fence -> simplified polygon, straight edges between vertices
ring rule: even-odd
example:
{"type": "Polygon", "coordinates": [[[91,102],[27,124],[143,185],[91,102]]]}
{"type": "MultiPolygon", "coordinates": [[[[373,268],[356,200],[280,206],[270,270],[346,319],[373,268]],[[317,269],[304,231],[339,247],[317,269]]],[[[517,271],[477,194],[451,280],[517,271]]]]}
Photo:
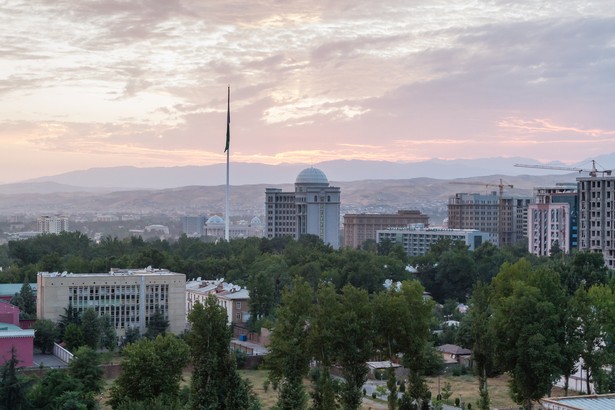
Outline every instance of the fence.
{"type": "Polygon", "coordinates": [[[55,356],[66,363],[69,363],[72,359],[74,355],[69,351],[65,349],[61,346],[56,343],[54,343],[53,354],[55,356]]]}

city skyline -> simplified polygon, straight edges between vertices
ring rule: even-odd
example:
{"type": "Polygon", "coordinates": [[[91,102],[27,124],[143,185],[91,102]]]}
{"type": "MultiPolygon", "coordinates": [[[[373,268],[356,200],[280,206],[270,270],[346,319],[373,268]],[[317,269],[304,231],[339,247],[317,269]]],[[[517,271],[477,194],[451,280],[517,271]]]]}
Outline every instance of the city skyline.
{"type": "Polygon", "coordinates": [[[288,4],[264,0],[241,5],[224,2],[139,1],[35,1],[7,0],[0,11],[5,23],[1,29],[0,135],[3,169],[0,184],[90,167],[133,165],[138,167],[222,164],[226,126],[226,86],[231,86],[231,161],[273,164],[345,159],[398,161],[515,156],[570,163],[609,152],[615,136],[613,64],[615,60],[615,12],[607,1],[535,2],[476,1],[460,3],[450,0],[369,2],[365,0],[288,4]]]}

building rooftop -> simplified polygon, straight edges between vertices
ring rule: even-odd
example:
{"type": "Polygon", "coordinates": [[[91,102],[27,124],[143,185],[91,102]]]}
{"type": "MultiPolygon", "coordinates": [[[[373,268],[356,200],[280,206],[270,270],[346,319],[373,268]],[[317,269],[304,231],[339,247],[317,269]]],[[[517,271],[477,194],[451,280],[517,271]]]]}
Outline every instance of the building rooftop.
{"type": "MultiPolygon", "coordinates": [[[[20,292],[23,285],[22,283],[18,284],[0,284],[0,297],[7,296],[14,296],[15,294],[20,292]]],[[[36,292],[37,288],[37,284],[35,283],[30,283],[30,285],[33,291],[36,292]]]]}
{"type": "Polygon", "coordinates": [[[119,269],[113,268],[107,273],[70,273],[65,271],[63,272],[38,272],[38,276],[49,277],[89,277],[98,276],[102,277],[115,276],[123,276],[146,275],[177,275],[177,273],[164,269],[156,269],[149,267],[142,269],[119,269]]]}
{"type": "Polygon", "coordinates": [[[299,173],[296,179],[295,184],[323,184],[328,185],[329,183],[327,178],[323,171],[314,167],[310,167],[305,169],[299,173]]]}
{"type": "Polygon", "coordinates": [[[615,408],[615,394],[607,394],[605,395],[596,395],[576,396],[557,398],[542,399],[541,403],[544,408],[548,410],[610,410],[615,408]]]}
{"type": "Polygon", "coordinates": [[[18,326],[12,324],[6,323],[0,323],[0,338],[4,338],[27,337],[34,337],[34,333],[35,333],[34,329],[28,329],[26,330],[22,329],[18,326]]]}

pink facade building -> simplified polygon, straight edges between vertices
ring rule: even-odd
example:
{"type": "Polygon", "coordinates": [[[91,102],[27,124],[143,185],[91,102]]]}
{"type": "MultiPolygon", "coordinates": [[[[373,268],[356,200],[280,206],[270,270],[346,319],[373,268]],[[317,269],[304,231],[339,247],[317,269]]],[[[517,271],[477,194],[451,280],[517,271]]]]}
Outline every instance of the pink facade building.
{"type": "Polygon", "coordinates": [[[18,367],[29,367],[33,365],[33,344],[35,332],[33,329],[23,329],[19,327],[19,310],[17,307],[5,302],[0,302],[0,365],[11,359],[11,353],[14,347],[19,362],[18,367]]]}

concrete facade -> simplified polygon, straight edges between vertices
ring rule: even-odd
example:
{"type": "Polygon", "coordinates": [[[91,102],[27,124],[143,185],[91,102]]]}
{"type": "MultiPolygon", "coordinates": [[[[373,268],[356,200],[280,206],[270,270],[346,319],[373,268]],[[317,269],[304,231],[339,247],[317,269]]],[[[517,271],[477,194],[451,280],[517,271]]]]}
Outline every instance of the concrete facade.
{"type": "Polygon", "coordinates": [[[490,241],[500,246],[511,245],[523,239],[527,234],[527,206],[533,202],[532,198],[504,195],[501,199],[495,191],[487,195],[475,193],[458,193],[449,197],[448,208],[448,227],[455,229],[474,229],[490,234],[490,241]]]}
{"type": "Polygon", "coordinates": [[[615,176],[590,176],[577,178],[579,201],[579,250],[602,253],[606,266],[610,269],[615,269],[615,176]]]}
{"type": "Polygon", "coordinates": [[[570,238],[570,206],[566,203],[548,203],[546,204],[531,204],[528,208],[528,251],[539,256],[549,256],[552,246],[557,242],[561,250],[566,253],[569,253],[571,249],[570,238]]]}
{"type": "Polygon", "coordinates": [[[267,223],[266,238],[271,238],[287,236],[292,236],[296,239],[306,234],[316,235],[335,249],[339,248],[340,242],[340,202],[341,192],[340,188],[330,186],[328,180],[323,172],[315,168],[311,167],[302,171],[297,177],[295,183],[295,192],[284,192],[280,189],[274,188],[267,188],[265,192],[265,202],[267,223]]]}
{"type": "Polygon", "coordinates": [[[37,318],[58,322],[69,305],[81,312],[92,306],[99,315],[109,314],[119,336],[123,336],[127,328],[136,327],[143,333],[152,314],[158,308],[169,322],[169,331],[178,334],[185,330],[186,317],[185,312],[185,275],[164,270],[147,268],[140,270],[113,270],[107,273],[80,274],[39,272],[37,278],[37,318]]]}
{"type": "Polygon", "coordinates": [[[58,234],[62,232],[67,232],[69,229],[69,222],[67,216],[40,216],[37,220],[37,231],[40,233],[58,234]]]}
{"type": "Polygon", "coordinates": [[[492,240],[492,237],[487,233],[476,230],[462,229],[438,228],[439,227],[427,228],[420,226],[413,226],[405,228],[394,228],[377,231],[377,242],[379,243],[384,240],[389,240],[394,243],[401,245],[409,256],[417,256],[426,254],[432,245],[443,238],[448,238],[454,241],[462,241],[472,250],[476,249],[484,242],[492,240]]]}
{"type": "Polygon", "coordinates": [[[343,218],[344,242],[344,247],[359,248],[367,240],[377,240],[377,230],[386,229],[392,227],[405,227],[412,224],[419,224],[429,225],[429,217],[417,210],[400,210],[395,214],[345,214],[343,218]]]}

